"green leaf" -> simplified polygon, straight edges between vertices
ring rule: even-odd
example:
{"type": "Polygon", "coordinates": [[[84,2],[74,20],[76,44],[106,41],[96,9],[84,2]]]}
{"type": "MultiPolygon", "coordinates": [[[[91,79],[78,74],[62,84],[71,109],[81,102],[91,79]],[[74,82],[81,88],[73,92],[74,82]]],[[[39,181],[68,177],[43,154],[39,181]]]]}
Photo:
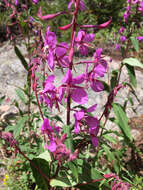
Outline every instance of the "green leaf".
{"type": "Polygon", "coordinates": [[[68,162],[68,165],[72,173],[72,174],[78,184],[79,179],[78,178],[78,167],[76,165],[76,160],[72,162],[68,162]]]}
{"type": "Polygon", "coordinates": [[[5,131],[13,131],[14,138],[16,138],[16,140],[19,135],[22,129],[23,127],[24,129],[25,123],[28,119],[28,116],[25,116],[21,118],[15,126],[10,126],[6,127],[5,131]]]}
{"type": "Polygon", "coordinates": [[[111,162],[114,160],[115,160],[115,158],[113,152],[111,152],[109,147],[107,145],[103,144],[102,146],[106,154],[108,161],[111,162]]]}
{"type": "Polygon", "coordinates": [[[35,178],[36,183],[40,189],[41,188],[43,190],[49,190],[48,186],[49,188],[49,184],[48,181],[42,174],[43,174],[47,176],[48,178],[49,176],[49,171],[50,173],[49,164],[45,159],[39,158],[35,158],[33,159],[32,160],[32,164],[33,162],[35,166],[36,164],[36,167],[40,169],[40,171],[34,167],[30,162],[30,164],[34,178],[35,178]],[[41,171],[42,173],[41,175],[41,171]]]}
{"type": "Polygon", "coordinates": [[[50,185],[53,187],[72,187],[76,185],[77,183],[74,181],[73,180],[71,176],[69,175],[68,175],[64,177],[58,177],[55,179],[51,179],[50,181],[50,185]]]}
{"type": "Polygon", "coordinates": [[[46,150],[46,151],[40,154],[37,158],[40,158],[46,160],[47,162],[51,162],[52,161],[51,158],[49,151],[46,150]]]}
{"type": "Polygon", "coordinates": [[[143,65],[138,59],[134,58],[126,58],[122,61],[123,63],[123,64],[132,66],[137,67],[143,68],[143,65]]]}
{"type": "Polygon", "coordinates": [[[101,81],[99,82],[102,82],[103,86],[104,84],[104,89],[106,92],[110,92],[110,88],[108,84],[104,81],[99,80],[101,81]]]}
{"type": "Polygon", "coordinates": [[[110,79],[111,89],[113,89],[116,85],[118,76],[118,72],[120,71],[117,70],[113,70],[111,74],[111,81],[110,79]]]}
{"type": "Polygon", "coordinates": [[[25,93],[20,89],[16,89],[16,94],[23,103],[26,104],[27,102],[25,95],[25,93]]]}
{"type": "Polygon", "coordinates": [[[103,135],[104,138],[108,140],[108,141],[112,143],[117,144],[117,142],[115,138],[111,136],[107,135],[103,135]]]}
{"type": "Polygon", "coordinates": [[[133,36],[131,37],[130,38],[133,46],[137,53],[139,50],[139,43],[136,37],[133,36]]]}
{"type": "Polygon", "coordinates": [[[62,128],[64,129],[64,133],[68,134],[67,135],[66,142],[65,143],[67,148],[71,150],[71,152],[74,152],[73,143],[73,141],[71,133],[71,127],[67,125],[66,125],[62,128]]]}
{"type": "Polygon", "coordinates": [[[0,105],[1,105],[5,98],[5,96],[2,96],[0,99],[0,105]]]}
{"type": "Polygon", "coordinates": [[[16,140],[19,135],[22,129],[23,127],[24,129],[25,123],[28,119],[28,116],[24,116],[24,117],[20,119],[14,128],[15,128],[14,131],[13,136],[14,134],[14,138],[16,138],[16,140]]]}
{"type": "Polygon", "coordinates": [[[136,88],[137,84],[136,77],[134,69],[135,68],[129,65],[126,65],[127,71],[128,69],[128,73],[130,80],[130,81],[134,88],[136,88]]]}
{"type": "Polygon", "coordinates": [[[25,59],[23,55],[22,55],[20,50],[19,50],[17,46],[15,46],[14,49],[16,54],[20,60],[22,64],[26,71],[27,70],[28,72],[29,68],[28,70],[28,64],[25,59]]]}
{"type": "Polygon", "coordinates": [[[118,121],[118,125],[125,136],[131,141],[132,141],[132,138],[130,130],[130,126],[128,124],[128,116],[127,118],[126,114],[121,106],[122,105],[120,105],[116,103],[111,104],[113,105],[113,109],[118,121]]]}

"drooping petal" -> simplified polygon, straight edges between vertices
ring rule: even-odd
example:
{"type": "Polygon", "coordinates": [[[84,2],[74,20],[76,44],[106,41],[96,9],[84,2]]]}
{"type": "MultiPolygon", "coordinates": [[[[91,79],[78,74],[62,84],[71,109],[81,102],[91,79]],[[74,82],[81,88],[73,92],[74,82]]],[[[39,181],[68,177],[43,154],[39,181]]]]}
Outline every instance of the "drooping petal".
{"type": "Polygon", "coordinates": [[[107,69],[107,62],[106,61],[102,61],[102,63],[101,64],[97,64],[94,69],[95,73],[95,77],[94,75],[95,79],[99,76],[100,77],[104,77],[104,75],[107,69]]]}
{"type": "Polygon", "coordinates": [[[97,104],[96,104],[92,106],[87,109],[86,108],[86,112],[92,112],[96,110],[97,104]]]}
{"type": "Polygon", "coordinates": [[[61,42],[61,43],[57,45],[56,50],[57,51],[55,51],[57,56],[60,57],[65,55],[68,49],[68,44],[65,42],[61,42]]]}
{"type": "Polygon", "coordinates": [[[57,47],[56,46],[57,41],[56,36],[57,35],[53,32],[50,32],[49,29],[49,25],[46,30],[45,38],[44,45],[45,46],[49,45],[48,46],[48,47],[53,48],[57,47]]]}
{"type": "Polygon", "coordinates": [[[75,134],[79,134],[80,130],[79,122],[77,120],[75,121],[74,132],[75,134]]]}
{"type": "Polygon", "coordinates": [[[49,145],[46,147],[48,148],[50,152],[52,152],[56,151],[57,146],[55,142],[52,140],[51,140],[49,145]]]}
{"type": "Polygon", "coordinates": [[[101,58],[102,48],[98,48],[94,54],[94,59],[97,59],[95,58],[100,59],[101,58]]]}
{"type": "Polygon", "coordinates": [[[62,102],[65,92],[65,88],[60,87],[59,92],[59,94],[58,99],[61,104],[62,104],[62,102]]]}
{"type": "Polygon", "coordinates": [[[104,85],[99,81],[97,80],[93,80],[95,81],[91,81],[90,85],[92,89],[96,92],[99,92],[103,90],[104,89],[104,85]]]}
{"type": "Polygon", "coordinates": [[[48,64],[52,71],[53,69],[54,71],[54,56],[53,51],[49,51],[48,58],[48,64]]]}
{"type": "Polygon", "coordinates": [[[78,50],[80,50],[80,54],[85,55],[83,56],[88,56],[88,47],[87,47],[83,45],[79,47],[81,48],[78,50]]]}
{"type": "Polygon", "coordinates": [[[68,69],[66,74],[63,80],[62,79],[62,83],[70,83],[72,80],[72,71],[69,69],[68,69]]]}
{"type": "Polygon", "coordinates": [[[86,34],[84,38],[84,41],[87,42],[92,42],[94,40],[95,36],[95,34],[91,33],[90,34],[86,34]]]}
{"type": "MultiPolygon", "coordinates": [[[[55,14],[48,14],[43,16],[42,13],[42,8],[40,7],[37,14],[38,17],[43,20],[49,20],[54,18],[60,15],[66,13],[63,11],[64,12],[59,12],[55,14]]],[[[32,0],[34,1],[32,2],[36,1],[35,2],[39,0],[32,0]]]]}
{"type": "Polygon", "coordinates": [[[81,42],[81,41],[85,36],[85,31],[80,30],[78,33],[76,38],[75,39],[76,42],[81,42]]]}
{"type": "Polygon", "coordinates": [[[97,147],[98,145],[98,138],[97,137],[91,136],[91,139],[93,146],[97,147]]]}
{"type": "Polygon", "coordinates": [[[89,127],[89,133],[93,135],[97,135],[99,130],[99,122],[97,118],[95,117],[94,117],[89,116],[85,118],[86,122],[89,127]]]}
{"type": "Polygon", "coordinates": [[[49,75],[45,81],[46,82],[48,82],[53,83],[55,78],[55,75],[50,75],[50,77],[49,75]]]}
{"type": "Polygon", "coordinates": [[[86,10],[85,5],[83,1],[84,0],[80,0],[80,9],[81,11],[85,11],[86,10]]]}
{"type": "Polygon", "coordinates": [[[71,96],[71,97],[73,100],[74,101],[79,104],[85,104],[88,100],[88,96],[86,92],[83,88],[77,88],[73,90],[71,96]]]}
{"type": "Polygon", "coordinates": [[[64,26],[60,27],[57,27],[61,30],[67,30],[71,27],[73,23],[71,23],[64,26]]]}
{"type": "Polygon", "coordinates": [[[74,115],[75,119],[79,121],[84,117],[84,111],[82,109],[81,111],[77,111],[74,115]]]}
{"type": "Polygon", "coordinates": [[[73,78],[72,80],[72,84],[80,84],[84,82],[85,78],[85,74],[82,74],[78,76],[73,78]]]}
{"type": "Polygon", "coordinates": [[[70,12],[71,7],[74,2],[74,0],[70,0],[70,2],[68,4],[68,9],[70,12]]]}
{"type": "Polygon", "coordinates": [[[41,127],[41,131],[44,132],[48,129],[50,125],[49,120],[48,118],[45,118],[41,127]]]}

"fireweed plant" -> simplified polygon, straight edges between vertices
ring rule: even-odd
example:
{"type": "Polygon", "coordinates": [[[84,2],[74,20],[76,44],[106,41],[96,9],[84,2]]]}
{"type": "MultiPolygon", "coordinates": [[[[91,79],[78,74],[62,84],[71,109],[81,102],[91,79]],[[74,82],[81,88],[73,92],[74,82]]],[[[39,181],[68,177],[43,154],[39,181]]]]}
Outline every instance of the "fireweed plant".
{"type": "MultiPolygon", "coordinates": [[[[8,126],[5,132],[1,132],[1,137],[14,148],[16,156],[21,155],[29,162],[32,170],[35,182],[37,188],[44,190],[51,189],[69,189],[72,187],[79,189],[131,189],[133,184],[132,176],[126,167],[122,158],[126,153],[126,151],[129,147],[137,151],[130,133],[130,129],[124,106],[114,102],[116,95],[124,88],[129,88],[133,93],[136,86],[136,79],[134,70],[134,66],[143,68],[142,64],[136,58],[127,58],[127,54],[129,47],[129,40],[134,31],[130,31],[132,23],[138,24],[137,20],[134,22],[133,18],[138,14],[142,14],[142,7],[143,1],[128,1],[128,6],[124,15],[125,22],[129,29],[125,29],[125,27],[121,27],[119,34],[121,35],[119,44],[116,44],[116,49],[122,48],[123,56],[119,69],[112,71],[111,78],[108,84],[101,80],[106,74],[112,61],[110,59],[109,66],[102,53],[102,48],[95,49],[93,54],[93,58],[77,61],[74,60],[75,51],[79,51],[82,56],[88,56],[90,48],[94,49],[92,44],[96,36],[88,31],[93,29],[100,30],[108,27],[112,21],[112,17],[106,22],[99,25],[95,25],[81,24],[77,22],[79,13],[87,10],[83,0],[70,0],[66,10],[52,14],[43,15],[42,11],[42,7],[38,8],[37,17],[30,16],[29,5],[38,6],[38,0],[28,1],[24,4],[19,1],[12,1],[4,0],[5,5],[13,11],[10,17],[12,24],[17,26],[23,38],[28,52],[29,64],[25,59],[16,45],[14,41],[15,51],[28,73],[27,79],[28,87],[24,92],[29,98],[27,101],[28,107],[28,114],[26,115],[20,110],[21,118],[15,128],[12,126],[8,126]],[[69,23],[63,26],[57,26],[60,31],[65,32],[71,29],[71,37],[69,42],[58,42],[56,34],[50,30],[48,23],[45,33],[42,29],[42,22],[47,22],[61,15],[69,16],[69,23]],[[95,95],[105,90],[108,92],[107,101],[99,118],[94,113],[98,105],[97,101],[91,106],[87,107],[85,106],[89,100],[89,90],[93,90],[95,95]],[[39,142],[37,152],[29,156],[21,144],[21,136],[20,132],[28,134],[28,138],[24,142],[27,147],[28,142],[31,148],[37,141],[39,142]],[[121,132],[105,128],[108,119],[116,124],[120,128],[121,132]],[[129,82],[121,81],[120,76],[124,67],[127,67],[129,75],[129,82]],[[60,69],[63,74],[63,79],[59,85],[55,85],[56,75],[56,69],[60,69]],[[36,114],[31,112],[31,103],[37,105],[39,110],[36,114]],[[75,77],[75,71],[77,71],[77,66],[84,68],[84,72],[75,77]],[[60,111],[65,109],[65,113],[66,121],[60,116],[60,111]],[[122,148],[119,150],[112,145],[120,144],[122,148]],[[110,115],[112,108],[115,116],[111,118],[110,115]],[[56,109],[59,115],[52,116],[56,109]],[[39,130],[37,129],[41,119],[42,123],[39,130]],[[36,123],[36,129],[31,126],[36,123]],[[21,12],[20,9],[24,9],[24,13],[21,12]],[[123,34],[126,30],[126,36],[123,34]],[[13,133],[7,132],[8,131],[13,131],[13,133]]],[[[142,41],[142,35],[135,38],[131,38],[132,46],[136,49],[138,40],[142,41]]],[[[7,29],[10,39],[14,40],[15,36],[10,30],[10,25],[7,29]]],[[[23,101],[23,96],[19,92],[19,96],[23,101]]]]}

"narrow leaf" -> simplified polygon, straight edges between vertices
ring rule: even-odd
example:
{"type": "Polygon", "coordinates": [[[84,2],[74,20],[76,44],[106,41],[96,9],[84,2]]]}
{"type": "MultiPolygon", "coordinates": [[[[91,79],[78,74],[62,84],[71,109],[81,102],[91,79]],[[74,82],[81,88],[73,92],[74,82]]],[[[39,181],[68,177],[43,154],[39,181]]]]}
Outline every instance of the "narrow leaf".
{"type": "Polygon", "coordinates": [[[134,69],[135,68],[129,65],[126,65],[127,71],[128,69],[128,73],[130,80],[130,81],[134,88],[136,88],[137,84],[136,77],[134,69]]]}
{"type": "Polygon", "coordinates": [[[64,133],[68,134],[67,135],[66,144],[67,148],[71,150],[71,152],[74,152],[73,145],[73,140],[71,134],[71,127],[67,125],[66,125],[62,128],[64,128],[64,133]]]}
{"type": "Polygon", "coordinates": [[[132,141],[132,138],[130,130],[130,126],[128,124],[128,116],[127,118],[126,114],[121,106],[122,105],[120,105],[116,103],[111,104],[113,105],[113,109],[118,121],[118,125],[125,136],[132,141]]]}
{"type": "Polygon", "coordinates": [[[138,59],[134,58],[126,58],[123,60],[123,64],[132,66],[136,67],[143,68],[143,65],[138,59]]]}
{"type": "Polygon", "coordinates": [[[26,104],[27,102],[24,92],[20,89],[16,89],[16,94],[23,103],[26,104]]]}
{"type": "Polygon", "coordinates": [[[24,129],[25,124],[26,120],[27,122],[28,116],[24,116],[24,117],[20,119],[16,125],[15,127],[14,125],[14,131],[13,129],[14,134],[13,132],[14,138],[17,138],[19,135],[22,129],[23,127],[24,129]]]}
{"type": "Polygon", "coordinates": [[[32,163],[33,163],[37,166],[37,170],[32,164],[30,164],[34,178],[35,178],[36,183],[40,189],[41,188],[43,190],[49,190],[48,185],[49,187],[48,181],[45,177],[41,175],[42,174],[38,171],[38,167],[42,173],[47,176],[48,179],[49,175],[49,171],[50,171],[49,167],[49,163],[45,160],[41,158],[34,158],[33,160],[32,158],[32,163]]]}
{"type": "Polygon", "coordinates": [[[1,105],[5,98],[5,96],[2,96],[0,99],[0,105],[1,105]]]}
{"type": "Polygon", "coordinates": [[[113,70],[111,74],[111,81],[110,79],[111,89],[112,89],[116,86],[117,82],[118,74],[118,70],[113,70]]]}
{"type": "Polygon", "coordinates": [[[130,36],[131,41],[133,46],[137,53],[139,50],[139,43],[137,38],[132,36],[131,38],[130,36]]]}
{"type": "Polygon", "coordinates": [[[15,46],[14,49],[16,54],[20,60],[24,68],[28,71],[28,64],[23,56],[17,46],[15,46]]]}

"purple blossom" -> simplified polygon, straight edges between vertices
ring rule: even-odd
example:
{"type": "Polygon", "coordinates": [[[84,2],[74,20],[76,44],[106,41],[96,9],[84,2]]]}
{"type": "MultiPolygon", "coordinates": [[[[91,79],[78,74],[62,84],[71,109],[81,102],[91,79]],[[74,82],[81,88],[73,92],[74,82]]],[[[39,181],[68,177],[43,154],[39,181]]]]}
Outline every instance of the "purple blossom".
{"type": "Polygon", "coordinates": [[[119,31],[119,34],[121,34],[125,31],[125,27],[121,27],[119,31]]]}
{"type": "Polygon", "coordinates": [[[98,146],[98,142],[97,135],[99,131],[99,122],[97,118],[95,117],[89,116],[88,113],[91,112],[95,111],[97,106],[97,104],[94,105],[89,108],[85,110],[76,111],[74,114],[75,122],[74,132],[77,134],[79,134],[81,130],[80,128],[81,128],[83,124],[82,123],[83,120],[84,122],[88,127],[88,129],[83,129],[83,130],[88,132],[90,134],[92,143],[95,147],[98,146]]]}
{"type": "Polygon", "coordinates": [[[56,44],[57,42],[56,35],[55,33],[50,31],[50,27],[48,26],[46,30],[46,32],[44,42],[44,46],[45,50],[48,50],[48,55],[47,59],[49,67],[53,70],[54,68],[54,59],[56,44]]]}
{"type": "Polygon", "coordinates": [[[62,82],[63,83],[60,87],[59,90],[60,95],[59,96],[59,100],[61,101],[65,93],[67,94],[69,92],[72,99],[74,101],[79,104],[85,104],[88,100],[88,96],[86,92],[83,87],[78,86],[75,84],[81,84],[84,80],[84,74],[81,75],[73,78],[72,75],[72,73],[70,69],[69,68],[62,82]]]}
{"type": "Polygon", "coordinates": [[[69,59],[67,55],[66,54],[68,50],[68,44],[65,42],[60,42],[62,43],[58,44],[55,51],[58,64],[59,65],[63,67],[69,67],[69,59]]]}
{"type": "Polygon", "coordinates": [[[138,36],[137,38],[139,42],[143,41],[143,36],[138,36]]]}
{"type": "Polygon", "coordinates": [[[120,38],[121,42],[125,42],[126,41],[126,37],[125,36],[121,36],[120,38]]]}
{"type": "Polygon", "coordinates": [[[19,2],[18,0],[15,0],[15,4],[16,6],[20,3],[19,2]]]}
{"type": "Polygon", "coordinates": [[[120,49],[120,45],[119,44],[115,44],[115,49],[118,50],[120,49]]]}
{"type": "Polygon", "coordinates": [[[76,149],[74,153],[70,153],[72,152],[68,149],[67,149],[65,144],[64,143],[66,138],[66,134],[64,134],[60,139],[58,138],[55,139],[56,147],[56,149],[52,152],[55,159],[59,161],[59,162],[68,161],[72,161],[76,159],[78,155],[78,151],[76,149]]]}
{"type": "Polygon", "coordinates": [[[55,103],[57,108],[58,106],[58,101],[57,94],[57,90],[54,84],[53,85],[55,77],[54,75],[50,75],[50,77],[49,75],[45,81],[44,81],[43,85],[44,89],[40,92],[40,99],[42,103],[44,100],[44,104],[45,103],[50,107],[48,108],[52,109],[54,103],[55,103]]]}
{"type": "Polygon", "coordinates": [[[56,149],[56,145],[54,136],[56,135],[54,134],[59,134],[60,130],[60,127],[56,126],[55,125],[53,121],[50,125],[49,119],[47,118],[45,118],[41,127],[41,129],[42,133],[47,135],[49,138],[49,142],[46,143],[45,148],[47,148],[52,152],[54,152],[56,149]]]}
{"type": "Polygon", "coordinates": [[[80,51],[81,54],[87,56],[88,54],[88,43],[93,41],[95,37],[95,34],[90,33],[92,34],[86,34],[86,32],[82,30],[81,29],[78,33],[76,39],[75,37],[75,42],[77,47],[80,51]]]}
{"type": "Polygon", "coordinates": [[[93,63],[94,63],[93,69],[90,72],[88,71],[89,65],[88,63],[86,67],[85,76],[86,85],[88,88],[88,84],[90,84],[90,86],[95,92],[99,92],[103,90],[104,89],[104,85],[98,80],[98,77],[104,77],[104,75],[107,69],[107,62],[101,57],[102,49],[103,48],[98,48],[94,54],[94,59],[93,63]]]}
{"type": "Polygon", "coordinates": [[[38,2],[38,0],[32,0],[34,4],[37,4],[38,2]]]}
{"type": "MultiPolygon", "coordinates": [[[[75,8],[77,6],[76,1],[77,0],[70,0],[70,2],[68,4],[68,10],[70,11],[72,4],[74,4],[75,8]]],[[[84,0],[80,0],[80,4],[79,7],[81,11],[85,11],[85,5],[83,1],[84,0]]]]}

